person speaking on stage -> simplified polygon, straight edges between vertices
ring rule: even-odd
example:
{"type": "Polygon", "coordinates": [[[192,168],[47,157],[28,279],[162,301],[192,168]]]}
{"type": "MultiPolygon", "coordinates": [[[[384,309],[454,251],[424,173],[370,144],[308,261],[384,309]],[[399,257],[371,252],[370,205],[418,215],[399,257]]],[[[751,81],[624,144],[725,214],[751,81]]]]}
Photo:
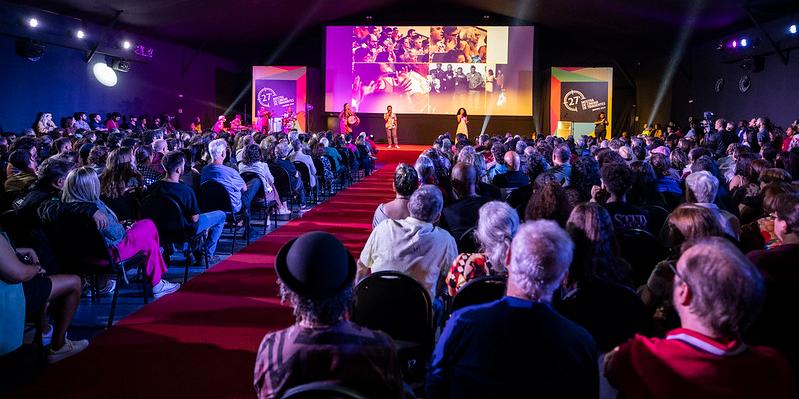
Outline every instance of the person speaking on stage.
{"type": "Polygon", "coordinates": [[[595,125],[594,134],[597,139],[606,137],[607,127],[609,124],[605,112],[600,112],[597,119],[594,123],[595,125]]]}
{"type": "Polygon", "coordinates": [[[352,127],[359,125],[359,119],[352,110],[349,103],[345,103],[343,109],[339,115],[340,129],[340,133],[344,134],[348,133],[352,133],[352,127]]]}
{"type": "Polygon", "coordinates": [[[399,149],[397,137],[397,115],[393,111],[393,107],[390,105],[387,106],[387,111],[384,115],[384,119],[388,143],[388,148],[392,148],[392,145],[399,149]]]}
{"type": "Polygon", "coordinates": [[[456,119],[458,123],[456,133],[458,134],[462,133],[468,137],[468,128],[467,126],[468,122],[468,118],[467,111],[463,108],[459,108],[457,112],[456,119]]]}

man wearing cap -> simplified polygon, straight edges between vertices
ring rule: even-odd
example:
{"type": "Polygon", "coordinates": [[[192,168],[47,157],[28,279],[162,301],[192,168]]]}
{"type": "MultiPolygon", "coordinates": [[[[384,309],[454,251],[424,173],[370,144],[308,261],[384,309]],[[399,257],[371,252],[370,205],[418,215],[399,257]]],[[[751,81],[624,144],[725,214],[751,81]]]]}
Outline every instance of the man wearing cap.
{"type": "Polygon", "coordinates": [[[280,398],[288,390],[299,385],[315,382],[332,382],[371,398],[401,398],[403,391],[401,371],[394,343],[386,334],[361,327],[347,320],[346,315],[353,299],[353,284],[356,272],[355,260],[339,240],[331,234],[320,232],[310,232],[290,241],[280,249],[274,262],[282,299],[294,308],[295,324],[284,330],[268,333],[260,343],[254,373],[254,385],[259,398],[280,398]]]}

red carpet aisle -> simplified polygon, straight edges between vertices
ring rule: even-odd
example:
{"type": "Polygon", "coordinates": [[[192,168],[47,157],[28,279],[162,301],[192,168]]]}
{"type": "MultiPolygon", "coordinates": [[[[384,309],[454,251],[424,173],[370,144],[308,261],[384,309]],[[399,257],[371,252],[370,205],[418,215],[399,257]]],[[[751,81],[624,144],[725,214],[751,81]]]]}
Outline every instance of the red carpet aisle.
{"type": "Polygon", "coordinates": [[[422,147],[408,146],[398,150],[384,150],[379,155],[385,166],[368,178],[341,192],[330,200],[266,236],[190,281],[178,293],[164,297],[122,320],[108,331],[97,336],[85,352],[55,365],[34,386],[16,394],[21,398],[251,398],[255,395],[252,385],[252,371],[258,344],[266,332],[286,327],[294,321],[290,309],[280,304],[273,266],[274,255],[285,242],[305,232],[321,230],[336,234],[357,257],[370,232],[374,209],[379,203],[392,198],[393,165],[397,162],[414,162],[422,147]]]}

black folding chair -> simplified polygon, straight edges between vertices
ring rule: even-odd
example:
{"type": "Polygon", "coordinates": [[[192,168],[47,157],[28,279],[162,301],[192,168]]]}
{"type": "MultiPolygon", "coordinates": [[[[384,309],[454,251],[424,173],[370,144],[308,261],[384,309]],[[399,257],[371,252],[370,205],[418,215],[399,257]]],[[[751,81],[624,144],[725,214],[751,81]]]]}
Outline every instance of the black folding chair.
{"type": "Polygon", "coordinates": [[[648,205],[640,207],[647,212],[648,230],[651,233],[655,236],[658,237],[669,215],[669,211],[659,206],[653,205],[648,205]]]}
{"type": "Polygon", "coordinates": [[[286,391],[279,399],[367,399],[367,397],[351,389],[332,382],[322,381],[303,384],[292,388],[286,391]]]}
{"type": "Polygon", "coordinates": [[[293,212],[293,205],[295,202],[299,203],[299,201],[294,201],[295,195],[291,185],[291,181],[287,171],[275,163],[268,163],[269,168],[275,180],[275,187],[277,190],[281,200],[288,205],[289,209],[293,212]]]}
{"type": "Polygon", "coordinates": [[[132,257],[116,262],[103,237],[92,218],[76,213],[64,211],[55,222],[44,222],[44,229],[53,247],[54,252],[65,269],[89,277],[92,282],[92,303],[100,303],[100,297],[98,284],[100,275],[115,275],[117,284],[114,290],[106,328],[110,328],[113,323],[121,282],[129,283],[125,270],[136,267],[140,276],[144,303],[147,304],[152,288],[143,276],[147,255],[141,250],[132,257]],[[64,226],[69,226],[68,230],[64,230],[64,226]]]}
{"type": "Polygon", "coordinates": [[[450,314],[465,307],[475,305],[491,302],[500,299],[505,295],[507,283],[507,277],[503,276],[496,275],[481,277],[470,281],[461,287],[452,299],[449,309],[450,314]]]}
{"type": "Polygon", "coordinates": [[[322,156],[327,158],[331,166],[334,177],[334,180],[330,182],[331,196],[333,191],[338,191],[341,189],[337,188],[334,183],[339,182],[341,188],[341,183],[343,176],[340,170],[335,169],[336,164],[332,156],[326,154],[322,156]]]}
{"type": "Polygon", "coordinates": [[[120,221],[129,220],[140,220],[140,206],[141,192],[138,190],[131,190],[126,192],[121,196],[115,198],[111,198],[106,196],[101,196],[101,200],[114,212],[120,221]]]}
{"type": "Polygon", "coordinates": [[[250,239],[250,218],[244,207],[238,212],[234,212],[229,195],[225,187],[219,182],[213,180],[209,180],[201,184],[198,200],[200,208],[202,212],[208,212],[216,210],[222,211],[226,213],[226,219],[232,231],[233,235],[231,252],[235,251],[235,247],[238,233],[241,228],[238,224],[243,224],[244,235],[248,246],[250,239]]]}
{"type": "MultiPolygon", "coordinates": [[[[258,192],[251,205],[251,209],[255,209],[259,212],[260,216],[264,223],[264,234],[266,234],[268,223],[267,219],[271,211],[273,224],[274,228],[277,228],[277,201],[266,201],[266,187],[261,185],[258,192]]],[[[243,172],[241,175],[242,179],[246,182],[256,179],[261,179],[256,172],[243,172]]]]}
{"type": "Polygon", "coordinates": [[[667,255],[666,251],[658,240],[652,234],[647,231],[638,229],[630,229],[617,232],[617,238],[620,245],[621,253],[622,257],[631,265],[632,269],[631,277],[635,287],[645,284],[657,263],[665,259],[667,255]]]}
{"type": "Polygon", "coordinates": [[[185,260],[184,283],[187,281],[189,272],[191,251],[202,249],[205,269],[209,268],[209,262],[206,250],[206,231],[195,232],[193,227],[186,221],[179,203],[169,196],[157,194],[152,194],[143,199],[141,211],[143,217],[152,220],[158,230],[161,246],[168,249],[174,244],[182,248],[185,260]]]}
{"type": "Polygon", "coordinates": [[[342,175],[343,179],[342,180],[344,184],[350,184],[354,181],[352,172],[354,168],[355,162],[354,154],[349,150],[345,148],[336,148],[340,155],[345,166],[345,170],[342,175]]]}
{"type": "Polygon", "coordinates": [[[397,342],[404,375],[412,379],[423,378],[425,374],[425,368],[433,349],[434,335],[432,304],[428,291],[414,279],[400,272],[382,271],[370,275],[361,281],[355,288],[355,302],[352,313],[352,319],[355,323],[368,328],[385,332],[397,342]]]}
{"type": "Polygon", "coordinates": [[[311,200],[317,203],[316,198],[317,197],[315,192],[318,188],[318,186],[311,188],[311,176],[310,171],[308,167],[305,163],[298,161],[294,161],[293,164],[299,173],[301,178],[306,195],[310,197],[311,200]]]}
{"type": "MultiPolygon", "coordinates": [[[[330,182],[325,177],[325,170],[324,165],[319,156],[313,156],[312,159],[316,170],[317,190],[316,192],[319,197],[320,193],[323,197],[327,198],[330,191],[330,182]]],[[[317,203],[319,202],[318,196],[317,203]]]]}
{"type": "Polygon", "coordinates": [[[474,237],[474,233],[476,229],[476,226],[468,229],[458,238],[457,245],[459,253],[472,253],[479,252],[479,245],[474,237]]]}

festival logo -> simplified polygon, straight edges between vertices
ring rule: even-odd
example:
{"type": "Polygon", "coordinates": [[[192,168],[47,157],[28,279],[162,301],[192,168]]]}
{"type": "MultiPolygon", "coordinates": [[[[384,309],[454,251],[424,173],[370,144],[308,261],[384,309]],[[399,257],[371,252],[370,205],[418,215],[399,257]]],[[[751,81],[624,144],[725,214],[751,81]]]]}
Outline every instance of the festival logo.
{"type": "Polygon", "coordinates": [[[266,87],[260,89],[257,95],[257,100],[260,105],[266,107],[271,107],[272,98],[278,96],[273,89],[266,87]]]}
{"type": "Polygon", "coordinates": [[[564,93],[561,103],[561,120],[565,120],[575,122],[593,122],[599,112],[603,111],[607,112],[608,92],[608,82],[563,82],[561,85],[561,92],[564,93]]]}
{"type": "Polygon", "coordinates": [[[292,80],[257,79],[255,82],[256,90],[256,101],[259,106],[263,106],[269,109],[273,114],[278,115],[282,114],[289,108],[295,109],[296,95],[296,81],[292,80]]]}

